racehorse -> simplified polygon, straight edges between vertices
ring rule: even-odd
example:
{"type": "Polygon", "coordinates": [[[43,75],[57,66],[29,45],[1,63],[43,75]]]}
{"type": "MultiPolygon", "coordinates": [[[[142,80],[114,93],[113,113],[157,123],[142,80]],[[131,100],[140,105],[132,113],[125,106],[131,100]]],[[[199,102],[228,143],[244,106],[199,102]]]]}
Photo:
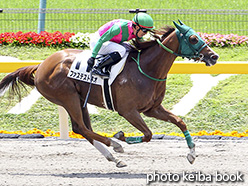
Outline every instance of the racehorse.
{"type": "MultiPolygon", "coordinates": [[[[141,43],[135,42],[136,49],[130,52],[125,64],[124,68],[114,81],[111,87],[114,107],[118,114],[126,119],[131,124],[145,135],[141,137],[125,137],[123,132],[116,133],[115,137],[130,144],[134,143],[149,142],[152,137],[152,133],[140,115],[142,113],[147,116],[170,122],[179,127],[184,134],[190,151],[187,158],[191,164],[195,159],[195,146],[191,137],[183,120],[166,109],[161,104],[165,94],[167,75],[173,63],[177,56],[185,57],[205,62],[206,66],[210,66],[215,64],[219,57],[202,39],[193,29],[185,25],[179,19],[179,24],[174,22],[176,28],[169,26],[163,29],[154,31],[153,35],[155,39],[141,43]]],[[[46,59],[39,65],[23,67],[7,75],[0,83],[0,92],[7,88],[10,84],[10,93],[20,96],[19,86],[24,84],[35,86],[40,93],[48,100],[65,108],[70,116],[73,131],[83,136],[103,154],[107,160],[115,162],[117,167],[123,167],[127,165],[113,156],[103,144],[113,147],[114,151],[124,153],[123,148],[118,142],[110,138],[105,137],[93,132],[87,107],[82,107],[89,87],[89,83],[76,80],[67,77],[67,75],[76,55],[83,51],[75,49],[66,49],[61,51],[56,52],[46,59]]],[[[104,104],[101,86],[97,85],[93,85],[89,96],[88,103],[104,108],[104,104]]]]}

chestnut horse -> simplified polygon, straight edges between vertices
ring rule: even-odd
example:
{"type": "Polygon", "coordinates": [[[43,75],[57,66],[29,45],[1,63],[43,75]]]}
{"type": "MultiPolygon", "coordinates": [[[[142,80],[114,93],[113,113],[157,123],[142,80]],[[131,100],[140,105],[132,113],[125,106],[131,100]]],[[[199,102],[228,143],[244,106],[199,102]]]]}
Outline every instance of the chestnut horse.
{"type": "MultiPolygon", "coordinates": [[[[190,163],[193,163],[195,159],[195,145],[188,131],[185,123],[180,118],[164,108],[161,104],[165,94],[166,86],[166,77],[176,57],[180,56],[202,61],[208,66],[214,65],[219,57],[200,37],[193,29],[185,25],[179,20],[180,24],[174,22],[177,29],[171,27],[158,31],[154,31],[153,36],[157,39],[141,43],[136,43],[136,49],[129,54],[124,68],[114,81],[111,87],[114,107],[116,111],[130,123],[145,135],[141,137],[125,137],[123,132],[116,133],[115,137],[130,144],[134,143],[149,142],[152,137],[152,133],[142,118],[140,112],[144,115],[173,123],[180,128],[184,135],[190,151],[187,157],[190,163]]],[[[68,78],[67,75],[76,55],[83,51],[74,49],[66,49],[55,53],[36,66],[29,66],[21,68],[7,75],[0,83],[0,92],[10,85],[13,94],[20,95],[19,86],[24,84],[35,86],[38,90],[45,98],[54,103],[63,106],[67,111],[70,117],[72,124],[72,129],[74,132],[82,135],[104,155],[107,160],[115,162],[117,167],[123,167],[127,165],[114,157],[103,144],[113,147],[114,151],[119,152],[124,152],[121,145],[113,139],[105,137],[93,132],[87,107],[82,107],[89,87],[89,83],[84,82],[68,78]]],[[[102,93],[101,86],[97,85],[92,85],[91,92],[89,96],[88,102],[99,107],[105,108],[102,93]]]]}

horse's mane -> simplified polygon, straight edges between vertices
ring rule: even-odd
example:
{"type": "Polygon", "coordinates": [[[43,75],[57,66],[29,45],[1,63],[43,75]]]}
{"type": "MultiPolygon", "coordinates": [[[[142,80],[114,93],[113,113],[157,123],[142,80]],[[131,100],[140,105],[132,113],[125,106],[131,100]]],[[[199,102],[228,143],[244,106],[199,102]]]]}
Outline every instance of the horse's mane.
{"type": "Polygon", "coordinates": [[[148,48],[155,45],[157,43],[155,39],[160,39],[158,40],[162,41],[163,40],[175,30],[175,28],[171,26],[168,26],[168,25],[164,27],[157,30],[155,30],[151,31],[151,35],[154,39],[150,40],[151,41],[140,42],[137,38],[133,40],[132,41],[132,45],[134,46],[133,50],[140,50],[148,48]]]}

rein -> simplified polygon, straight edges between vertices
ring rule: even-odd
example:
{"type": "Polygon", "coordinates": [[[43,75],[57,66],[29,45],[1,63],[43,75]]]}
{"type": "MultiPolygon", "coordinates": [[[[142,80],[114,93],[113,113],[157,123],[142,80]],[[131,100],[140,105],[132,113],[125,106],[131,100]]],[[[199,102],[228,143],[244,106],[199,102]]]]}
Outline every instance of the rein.
{"type": "Polygon", "coordinates": [[[156,39],[156,40],[160,46],[168,52],[177,56],[181,56],[181,57],[183,56],[174,52],[170,49],[164,45],[163,45],[159,39],[156,39]]]}
{"type": "Polygon", "coordinates": [[[137,64],[139,70],[142,74],[151,79],[155,81],[166,81],[167,79],[168,78],[162,79],[158,79],[150,76],[144,72],[141,68],[139,60],[140,56],[140,50],[138,53],[137,61],[136,59],[132,57],[132,58],[137,64]]]}
{"type": "MultiPolygon", "coordinates": [[[[202,58],[205,56],[201,56],[200,53],[203,49],[203,48],[207,46],[207,45],[197,34],[196,32],[189,27],[185,25],[179,20],[179,21],[181,25],[178,25],[178,24],[174,22],[174,23],[178,29],[177,28],[176,33],[179,43],[179,53],[176,53],[167,47],[158,39],[156,39],[157,43],[165,50],[170,53],[177,56],[189,58],[188,59],[202,58]],[[193,34],[197,36],[199,40],[198,44],[196,46],[192,46],[191,42],[190,44],[187,38],[188,38],[193,34]]],[[[167,78],[163,79],[159,79],[152,77],[147,74],[141,69],[139,60],[140,56],[140,50],[138,54],[137,61],[136,59],[132,57],[133,60],[137,63],[139,71],[144,75],[149,78],[156,81],[166,81],[167,78]]]]}

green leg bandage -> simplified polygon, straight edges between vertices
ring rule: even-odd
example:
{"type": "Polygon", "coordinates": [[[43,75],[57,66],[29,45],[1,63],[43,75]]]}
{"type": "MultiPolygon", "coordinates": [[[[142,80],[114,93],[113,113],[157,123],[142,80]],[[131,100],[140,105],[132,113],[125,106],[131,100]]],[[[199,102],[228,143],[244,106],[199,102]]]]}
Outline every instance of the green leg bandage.
{"type": "Polygon", "coordinates": [[[186,132],[183,132],[185,136],[185,138],[187,142],[189,148],[193,148],[195,145],[190,134],[188,130],[184,131],[186,132]]]}
{"type": "Polygon", "coordinates": [[[142,137],[141,136],[139,137],[127,137],[126,136],[125,141],[129,144],[141,143],[142,141],[142,137]]]}

